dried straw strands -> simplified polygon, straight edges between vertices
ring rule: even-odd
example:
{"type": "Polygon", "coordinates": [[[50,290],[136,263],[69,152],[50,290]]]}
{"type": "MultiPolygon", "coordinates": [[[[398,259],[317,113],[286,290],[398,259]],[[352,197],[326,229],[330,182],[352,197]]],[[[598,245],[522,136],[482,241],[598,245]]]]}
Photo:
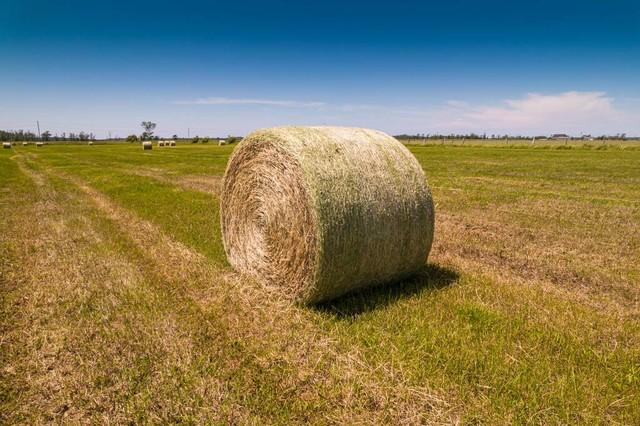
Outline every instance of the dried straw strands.
{"type": "Polygon", "coordinates": [[[296,301],[309,304],[333,298],[353,290],[395,281],[416,273],[425,263],[432,244],[434,227],[434,208],[432,198],[423,170],[413,155],[397,140],[379,131],[365,129],[332,127],[283,127],[255,131],[245,138],[232,155],[225,173],[221,198],[221,221],[224,245],[230,263],[238,270],[280,287],[286,296],[296,301]]]}

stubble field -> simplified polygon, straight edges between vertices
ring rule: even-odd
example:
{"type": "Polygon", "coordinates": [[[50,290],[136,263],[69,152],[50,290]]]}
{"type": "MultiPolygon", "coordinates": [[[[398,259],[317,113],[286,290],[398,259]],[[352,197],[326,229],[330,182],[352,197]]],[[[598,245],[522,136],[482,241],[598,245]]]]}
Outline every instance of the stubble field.
{"type": "Polygon", "coordinates": [[[436,236],[430,259],[419,276],[402,283],[351,295],[316,307],[290,306],[277,293],[233,272],[226,261],[220,235],[218,201],[221,177],[233,147],[181,145],[144,151],[137,145],[15,146],[0,153],[0,423],[74,422],[293,423],[599,423],[640,424],[640,150],[631,146],[576,147],[486,146],[414,146],[410,148],[424,167],[436,201],[436,236]]]}

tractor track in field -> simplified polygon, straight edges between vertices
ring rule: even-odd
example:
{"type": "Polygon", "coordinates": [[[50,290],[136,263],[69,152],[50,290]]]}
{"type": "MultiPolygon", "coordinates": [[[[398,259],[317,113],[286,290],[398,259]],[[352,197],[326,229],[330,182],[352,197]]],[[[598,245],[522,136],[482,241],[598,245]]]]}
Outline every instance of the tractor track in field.
{"type": "Polygon", "coordinates": [[[423,386],[416,386],[407,382],[400,370],[390,364],[370,365],[355,347],[342,348],[320,328],[313,324],[306,310],[292,305],[278,296],[277,289],[262,286],[229,270],[212,264],[202,255],[167,235],[154,225],[121,206],[77,176],[39,164],[36,157],[15,157],[22,171],[41,187],[53,177],[71,183],[106,218],[118,226],[144,256],[143,261],[177,291],[186,295],[206,312],[216,312],[223,315],[234,338],[259,347],[256,353],[269,353],[255,360],[267,370],[282,363],[294,367],[297,374],[281,384],[284,393],[298,392],[311,395],[323,388],[340,389],[329,402],[334,408],[325,420],[331,422],[369,422],[373,418],[404,424],[415,424],[427,422],[455,422],[458,417],[458,406],[449,402],[445,397],[423,386]]]}

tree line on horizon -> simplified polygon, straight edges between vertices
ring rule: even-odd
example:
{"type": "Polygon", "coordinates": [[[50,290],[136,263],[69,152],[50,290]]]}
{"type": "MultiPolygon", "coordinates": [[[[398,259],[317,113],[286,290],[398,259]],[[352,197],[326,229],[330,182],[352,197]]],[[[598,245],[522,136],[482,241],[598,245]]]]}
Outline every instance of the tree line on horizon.
{"type": "MultiPolygon", "coordinates": [[[[456,139],[525,139],[541,139],[553,138],[554,135],[538,135],[532,136],[501,134],[493,134],[489,135],[485,133],[481,134],[472,133],[464,134],[446,134],[436,133],[432,134],[418,133],[416,134],[404,134],[394,135],[395,138],[401,140],[412,140],[421,139],[425,140],[456,139]]],[[[589,135],[573,136],[567,136],[573,140],[580,140],[588,137],[594,140],[625,139],[640,139],[640,136],[633,137],[629,137],[624,133],[616,133],[618,134],[593,136],[589,135]]]]}
{"type": "MultiPolygon", "coordinates": [[[[77,133],[72,132],[53,135],[49,130],[42,132],[39,137],[36,133],[31,131],[19,130],[0,130],[0,142],[27,141],[82,141],[97,140],[94,133],[81,131],[77,133]]],[[[404,134],[394,135],[394,137],[400,140],[438,140],[442,139],[455,140],[468,139],[472,140],[491,139],[546,139],[552,137],[549,135],[523,136],[525,135],[493,134],[489,135],[485,133],[481,134],[472,133],[464,134],[448,134],[436,133],[432,134],[418,133],[416,134],[404,134]]],[[[141,140],[157,140],[161,138],[152,134],[157,123],[147,122],[140,123],[143,129],[142,135],[130,135],[124,139],[128,142],[133,142],[141,140]]],[[[640,136],[634,136],[630,137],[623,133],[594,136],[589,135],[585,135],[577,137],[568,137],[573,140],[580,140],[588,137],[594,140],[625,139],[640,139],[640,136]]],[[[194,143],[210,139],[201,137],[196,136],[193,138],[194,143]]],[[[240,139],[239,137],[228,136],[227,139],[233,139],[227,142],[234,142],[240,139]]],[[[173,135],[171,139],[179,139],[178,135],[173,135]]]]}
{"type": "Polygon", "coordinates": [[[6,142],[19,141],[83,141],[94,140],[97,138],[93,133],[81,131],[77,133],[70,132],[70,133],[63,132],[61,135],[53,134],[48,130],[43,132],[39,136],[34,132],[22,130],[0,130],[0,141],[6,142]]]}

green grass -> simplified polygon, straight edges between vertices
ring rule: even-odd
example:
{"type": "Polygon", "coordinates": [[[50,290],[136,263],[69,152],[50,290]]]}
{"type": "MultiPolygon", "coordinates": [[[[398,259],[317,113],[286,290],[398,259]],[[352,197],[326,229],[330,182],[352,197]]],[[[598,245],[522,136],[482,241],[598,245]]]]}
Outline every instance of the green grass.
{"type": "Polygon", "coordinates": [[[66,176],[85,182],[124,209],[205,258],[223,275],[229,273],[220,238],[217,196],[179,186],[180,177],[222,175],[232,147],[186,145],[143,152],[138,145],[51,146],[0,151],[0,213],[8,220],[2,223],[2,330],[8,337],[2,348],[3,373],[1,402],[6,422],[63,419],[66,411],[71,419],[182,422],[217,421],[264,422],[400,421],[412,418],[475,423],[640,423],[640,330],[638,309],[640,272],[640,149],[544,149],[540,147],[414,146],[410,148],[425,169],[436,200],[436,239],[429,264],[419,276],[399,284],[358,293],[312,308],[282,308],[225,286],[206,297],[207,289],[221,285],[188,270],[188,262],[177,263],[166,273],[129,230],[96,207],[66,176]],[[53,357],[60,367],[75,371],[65,379],[23,360],[53,357]],[[45,177],[51,190],[39,192],[27,175],[30,171],[45,177]],[[34,262],[25,253],[50,253],[59,263],[34,262]],[[23,214],[41,214],[41,223],[29,224],[23,214]],[[48,397],[39,397],[51,382],[59,385],[48,397]],[[152,170],[165,179],[139,175],[141,169],[152,170]],[[54,286],[39,296],[42,281],[54,286]],[[78,395],[99,395],[97,401],[78,395]],[[32,293],[31,302],[19,302],[32,293]]]}

